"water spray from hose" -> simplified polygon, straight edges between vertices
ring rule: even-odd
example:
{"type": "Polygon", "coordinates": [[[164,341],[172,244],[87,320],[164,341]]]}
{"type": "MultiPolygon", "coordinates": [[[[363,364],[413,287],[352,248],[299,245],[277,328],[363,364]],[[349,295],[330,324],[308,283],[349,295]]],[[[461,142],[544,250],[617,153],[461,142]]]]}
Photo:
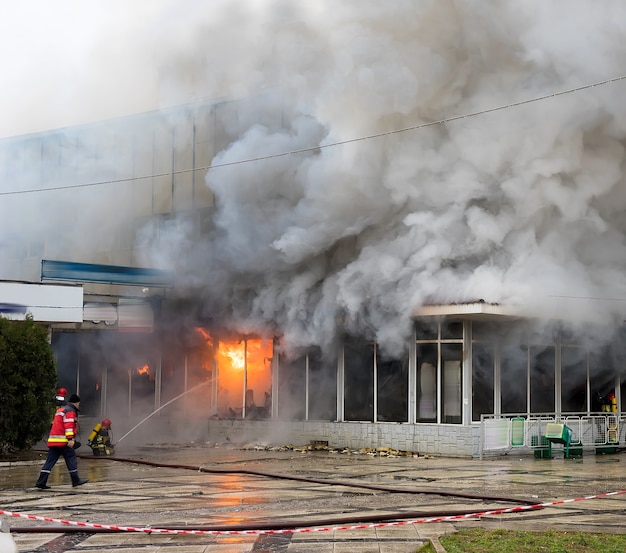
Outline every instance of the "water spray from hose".
{"type": "Polygon", "coordinates": [[[175,397],[151,413],[138,423],[119,439],[116,444],[117,445],[126,437],[130,434],[150,418],[161,410],[182,397],[189,393],[194,391],[199,388],[209,383],[211,381],[207,380],[197,385],[175,397]]]}

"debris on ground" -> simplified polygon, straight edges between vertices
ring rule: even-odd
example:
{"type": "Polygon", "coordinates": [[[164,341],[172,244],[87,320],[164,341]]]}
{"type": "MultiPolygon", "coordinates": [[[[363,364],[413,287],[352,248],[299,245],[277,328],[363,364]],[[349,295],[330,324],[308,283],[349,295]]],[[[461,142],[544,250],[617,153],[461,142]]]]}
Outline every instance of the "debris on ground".
{"type": "Polygon", "coordinates": [[[306,445],[295,445],[291,444],[279,446],[272,446],[262,443],[253,443],[242,446],[243,450],[272,451],[291,451],[299,453],[306,453],[314,451],[325,451],[331,454],[360,455],[366,455],[374,457],[386,457],[390,458],[403,457],[409,457],[425,459],[432,459],[433,456],[420,454],[416,452],[401,450],[389,447],[364,448],[356,449],[345,447],[335,447],[329,446],[327,442],[317,441],[313,441],[306,445]]]}

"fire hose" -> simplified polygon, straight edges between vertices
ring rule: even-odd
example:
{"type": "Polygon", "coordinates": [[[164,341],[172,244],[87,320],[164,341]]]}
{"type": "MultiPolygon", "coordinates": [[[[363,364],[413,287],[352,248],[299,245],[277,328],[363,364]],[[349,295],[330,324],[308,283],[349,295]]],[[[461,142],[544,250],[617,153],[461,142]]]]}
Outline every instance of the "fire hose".
{"type": "MultiPolygon", "coordinates": [[[[138,464],[162,468],[180,469],[203,473],[223,475],[237,474],[326,485],[356,488],[391,493],[431,495],[515,504],[523,506],[501,510],[512,512],[529,509],[536,510],[543,509],[545,505],[535,500],[489,495],[484,495],[439,489],[401,489],[392,487],[346,481],[321,479],[239,468],[222,469],[180,464],[162,463],[140,459],[113,457],[91,457],[80,455],[78,457],[108,461],[138,464]]],[[[270,531],[279,527],[284,530],[307,527],[322,527],[339,524],[370,523],[411,519],[430,518],[446,519],[478,516],[483,513],[497,512],[498,509],[482,509],[431,511],[404,511],[396,513],[337,517],[330,519],[314,519],[308,518],[304,521],[278,521],[270,523],[215,525],[187,526],[167,526],[159,525],[158,529],[166,531],[187,531],[194,530],[206,532],[243,532],[255,530],[270,531]]],[[[57,533],[80,532],[101,533],[122,532],[127,530],[110,527],[100,528],[92,526],[63,526],[40,527],[11,527],[11,532],[20,533],[57,533]]]]}

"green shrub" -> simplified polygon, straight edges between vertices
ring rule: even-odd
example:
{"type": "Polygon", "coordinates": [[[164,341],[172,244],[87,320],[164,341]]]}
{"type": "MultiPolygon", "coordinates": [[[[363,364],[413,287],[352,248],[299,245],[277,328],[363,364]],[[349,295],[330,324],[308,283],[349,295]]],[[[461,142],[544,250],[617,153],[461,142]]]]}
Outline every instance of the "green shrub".
{"type": "Polygon", "coordinates": [[[0,455],[28,448],[44,437],[50,427],[54,411],[54,393],[57,377],[55,362],[46,329],[34,322],[30,316],[23,321],[10,321],[0,316],[0,455]]]}

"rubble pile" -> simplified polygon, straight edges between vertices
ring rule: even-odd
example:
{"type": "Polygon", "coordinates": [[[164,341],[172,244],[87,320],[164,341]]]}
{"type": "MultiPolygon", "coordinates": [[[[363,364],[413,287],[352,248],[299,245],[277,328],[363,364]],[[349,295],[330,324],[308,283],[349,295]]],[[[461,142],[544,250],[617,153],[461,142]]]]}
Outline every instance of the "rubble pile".
{"type": "Polygon", "coordinates": [[[325,451],[331,454],[360,455],[366,455],[374,457],[386,457],[391,458],[406,457],[421,458],[428,459],[433,457],[428,455],[421,455],[417,452],[408,451],[395,449],[390,447],[365,448],[355,449],[347,447],[335,447],[329,446],[327,442],[320,441],[316,441],[308,444],[299,446],[291,444],[279,446],[272,446],[260,443],[252,444],[243,447],[243,449],[252,449],[262,451],[291,451],[305,454],[306,453],[317,451],[325,451]]]}

